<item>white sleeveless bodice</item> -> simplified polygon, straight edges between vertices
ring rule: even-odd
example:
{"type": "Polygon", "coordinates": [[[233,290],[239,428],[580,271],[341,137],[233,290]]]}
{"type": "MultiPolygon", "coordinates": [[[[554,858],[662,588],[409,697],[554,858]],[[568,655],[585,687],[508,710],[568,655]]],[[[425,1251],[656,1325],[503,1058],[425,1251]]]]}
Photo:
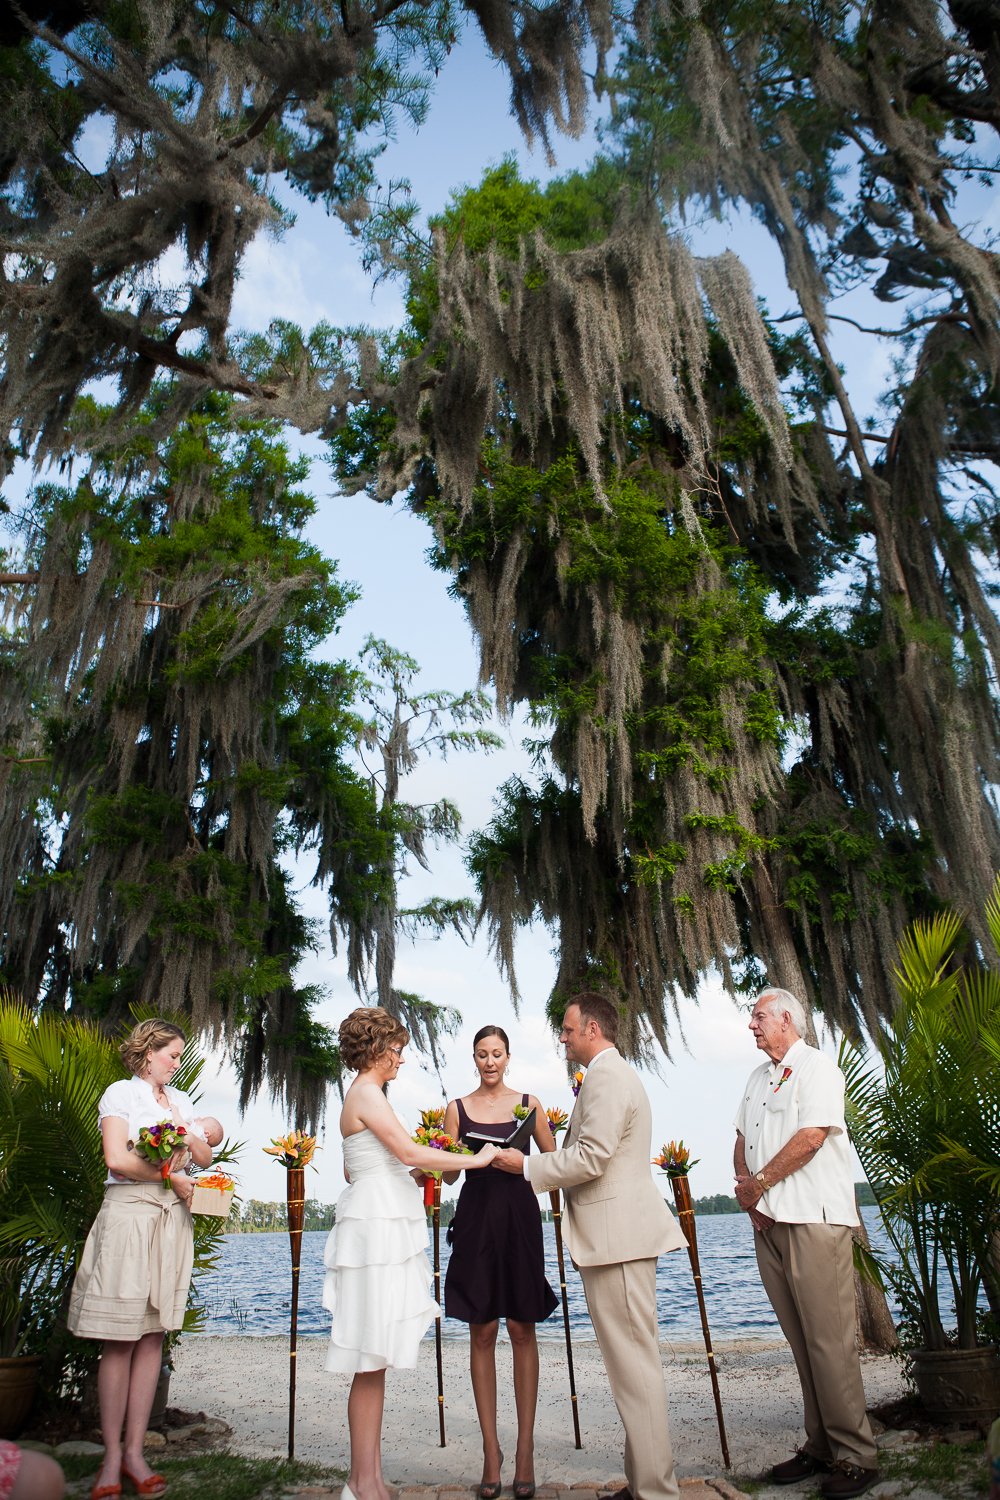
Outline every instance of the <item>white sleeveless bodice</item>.
{"type": "Polygon", "coordinates": [[[415,1186],[407,1168],[371,1131],[366,1128],[342,1140],[345,1164],[350,1177],[350,1185],[354,1186],[369,1178],[387,1175],[409,1182],[415,1186]]]}

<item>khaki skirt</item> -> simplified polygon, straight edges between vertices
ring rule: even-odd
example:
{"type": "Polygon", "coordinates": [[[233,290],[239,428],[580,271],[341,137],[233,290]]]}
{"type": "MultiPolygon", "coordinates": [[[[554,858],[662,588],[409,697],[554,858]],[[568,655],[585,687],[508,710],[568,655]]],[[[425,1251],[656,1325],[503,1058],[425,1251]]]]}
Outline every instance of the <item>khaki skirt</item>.
{"type": "Polygon", "coordinates": [[[134,1342],[147,1333],[178,1329],[182,1326],[193,1265],[193,1219],[187,1207],[172,1190],[167,1192],[157,1183],[109,1185],[100,1211],[90,1232],[74,1282],[67,1321],[70,1331],[81,1337],[134,1342]]]}

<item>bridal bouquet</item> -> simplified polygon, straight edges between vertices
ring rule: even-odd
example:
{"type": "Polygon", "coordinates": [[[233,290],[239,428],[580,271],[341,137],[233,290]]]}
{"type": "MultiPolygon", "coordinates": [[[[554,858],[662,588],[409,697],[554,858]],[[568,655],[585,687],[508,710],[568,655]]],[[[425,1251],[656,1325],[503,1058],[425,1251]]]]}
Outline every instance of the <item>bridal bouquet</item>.
{"type": "Polygon", "coordinates": [[[546,1110],[546,1116],[552,1136],[557,1138],[559,1133],[568,1127],[568,1116],[565,1111],[555,1106],[546,1110]]]}
{"type": "MultiPolygon", "coordinates": [[[[417,1144],[444,1152],[455,1154],[474,1154],[470,1149],[446,1133],[435,1121],[439,1116],[442,1121],[444,1112],[440,1110],[430,1110],[421,1112],[421,1123],[412,1138],[417,1144]],[[428,1123],[432,1119],[436,1123],[428,1123]]],[[[434,1180],[440,1180],[441,1173],[424,1171],[424,1207],[433,1207],[434,1180]]]]}
{"type": "Polygon", "coordinates": [[[183,1125],[178,1125],[172,1120],[162,1120],[152,1126],[140,1128],[138,1139],[132,1144],[137,1155],[159,1166],[162,1185],[166,1190],[170,1190],[170,1161],[175,1151],[186,1146],[187,1131],[183,1125]]]}

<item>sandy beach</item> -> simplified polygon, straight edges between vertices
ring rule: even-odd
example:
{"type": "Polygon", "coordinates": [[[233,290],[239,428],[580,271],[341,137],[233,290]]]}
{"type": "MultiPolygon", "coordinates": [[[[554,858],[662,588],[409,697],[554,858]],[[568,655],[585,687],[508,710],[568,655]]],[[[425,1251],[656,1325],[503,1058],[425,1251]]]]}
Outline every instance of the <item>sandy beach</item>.
{"type": "MultiPolygon", "coordinates": [[[[219,1416],[233,1427],[233,1450],[255,1456],[279,1456],[287,1451],[288,1339],[239,1337],[187,1337],[176,1352],[170,1404],[219,1416]]],[[[481,1475],[481,1446],[469,1376],[467,1346],[456,1341],[444,1344],[447,1447],[439,1448],[433,1342],[423,1342],[417,1370],[388,1372],[382,1463],[387,1481],[395,1485],[469,1485],[481,1475]]],[[[538,1483],[606,1482],[621,1475],[623,1434],[596,1343],[580,1343],[574,1350],[583,1449],[575,1450],[564,1348],[542,1343],[535,1472],[538,1483]]],[[[790,1455],[802,1439],[800,1390],[788,1344],[756,1340],[718,1344],[717,1361],[732,1462],[736,1473],[753,1474],[790,1455]]],[[[704,1348],[693,1344],[660,1345],[670,1403],[675,1462],[680,1476],[724,1474],[704,1348]]],[[[297,1384],[296,1457],[347,1468],[348,1464],[347,1396],[351,1378],[324,1372],[325,1337],[299,1340],[297,1384]]],[[[509,1344],[498,1345],[500,1443],[509,1456],[502,1477],[510,1484],[516,1433],[509,1344]]],[[[884,1357],[861,1360],[869,1407],[903,1393],[900,1362],[884,1357]]]]}

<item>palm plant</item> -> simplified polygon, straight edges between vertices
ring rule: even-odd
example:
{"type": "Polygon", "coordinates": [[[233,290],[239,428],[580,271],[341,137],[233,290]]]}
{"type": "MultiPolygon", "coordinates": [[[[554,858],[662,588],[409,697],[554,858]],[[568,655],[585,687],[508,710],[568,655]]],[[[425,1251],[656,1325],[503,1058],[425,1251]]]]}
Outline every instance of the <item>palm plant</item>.
{"type": "MultiPolygon", "coordinates": [[[[87,1236],[103,1199],[106,1170],[97,1122],[98,1101],[108,1085],[124,1075],[115,1041],[93,1026],[52,1011],[34,1017],[9,991],[0,992],[0,1187],[4,1208],[0,1229],[0,1357],[33,1352],[43,1355],[42,1383],[51,1395],[80,1393],[100,1354],[99,1344],[71,1337],[65,1329],[65,1314],[72,1283],[87,1236]]],[[[183,1331],[195,1329],[206,1315],[197,1298],[197,1278],[215,1264],[225,1226],[222,1219],[195,1218],[195,1273],[183,1331]]],[[[196,1086],[204,1062],[190,1042],[173,1082],[197,1097],[196,1086]]],[[[231,1158],[234,1148],[219,1154],[231,1158]]]]}
{"type": "MultiPolygon", "coordinates": [[[[955,961],[964,925],[958,913],[944,912],[909,927],[899,946],[899,966],[895,971],[900,1005],[891,1022],[882,1024],[874,1037],[875,1056],[845,1038],[840,1060],[847,1079],[848,1122],[852,1138],[878,1202],[896,1261],[883,1267],[923,1348],[937,1351],[951,1345],[940,1310],[940,1294],[950,1283],[956,1318],[955,1343],[964,1350],[977,1347],[977,1298],[984,1281],[993,1299],[996,1279],[988,1250],[996,1229],[1000,1172],[1000,972],[963,966],[955,961]]],[[[995,943],[1000,941],[1000,878],[986,906],[986,918],[995,943]]]]}

